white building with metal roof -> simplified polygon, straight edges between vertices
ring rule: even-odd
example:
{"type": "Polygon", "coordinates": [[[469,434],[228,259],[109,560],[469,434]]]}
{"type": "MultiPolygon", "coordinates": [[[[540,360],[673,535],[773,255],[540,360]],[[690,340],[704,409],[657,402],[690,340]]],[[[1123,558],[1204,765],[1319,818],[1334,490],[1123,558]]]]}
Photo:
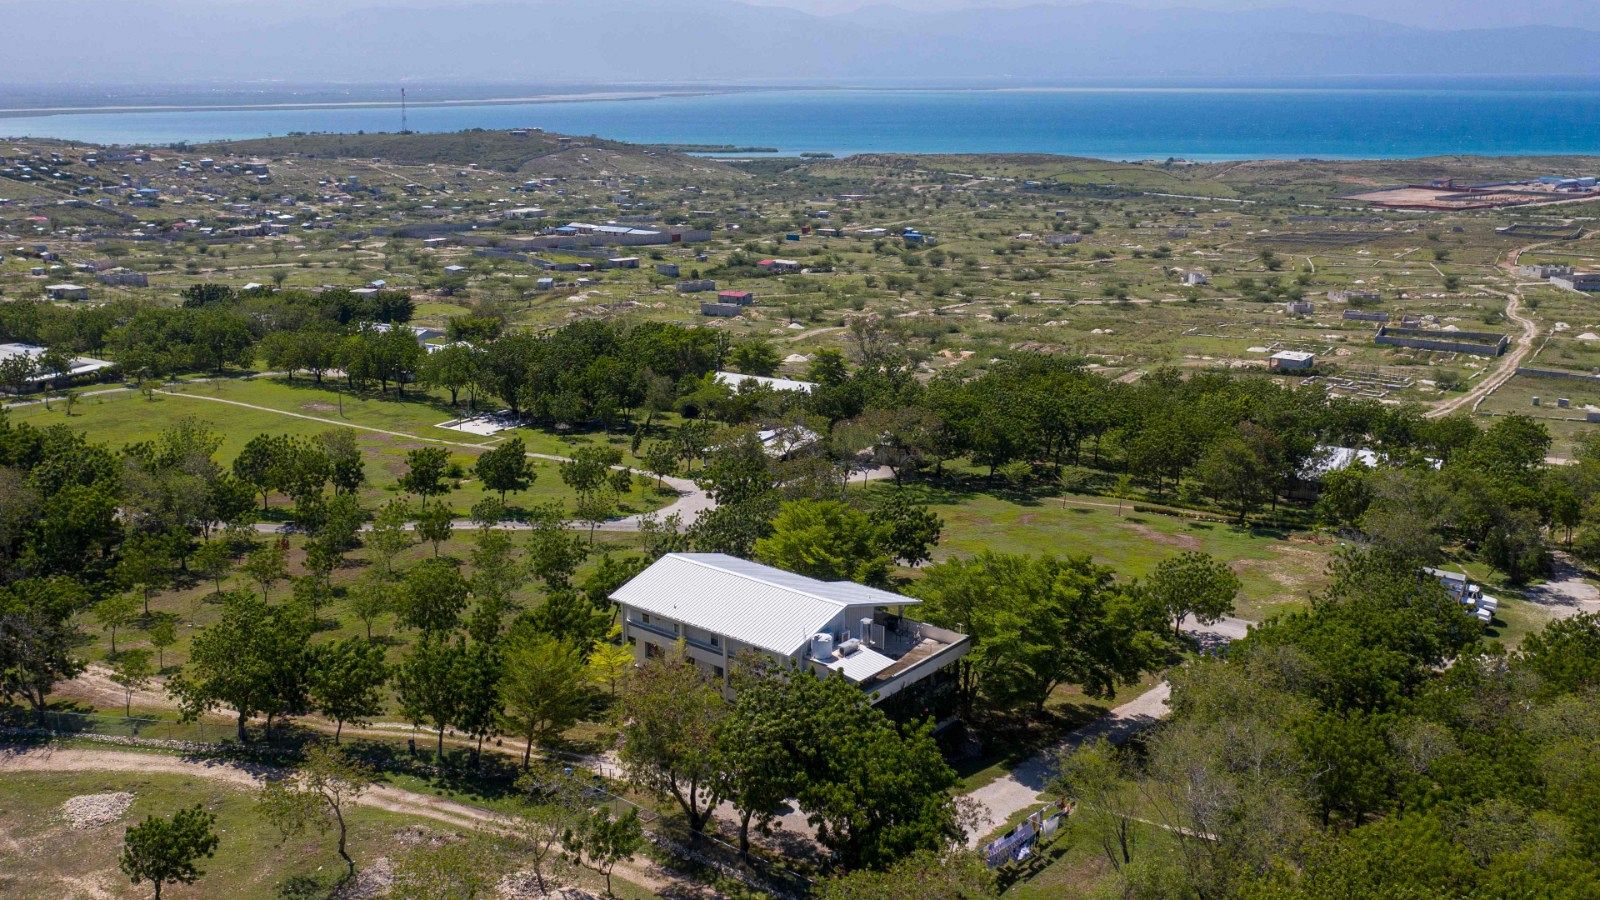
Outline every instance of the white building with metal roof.
{"type": "Polygon", "coordinates": [[[737,392],[746,383],[768,387],[776,391],[796,391],[809,393],[817,386],[812,382],[764,376],[750,375],[728,371],[718,371],[714,373],[714,381],[737,392]]]}
{"type": "Polygon", "coordinates": [[[872,693],[876,704],[918,685],[920,690],[901,697],[914,714],[933,714],[934,695],[947,688],[954,673],[944,671],[971,649],[968,636],[905,618],[899,612],[920,600],[848,581],[827,582],[723,554],[678,553],[665,555],[611,594],[621,609],[624,635],[639,662],[662,653],[680,641],[686,657],[727,686],[731,663],[749,650],[811,669],[821,676],[835,671],[872,693]]]}

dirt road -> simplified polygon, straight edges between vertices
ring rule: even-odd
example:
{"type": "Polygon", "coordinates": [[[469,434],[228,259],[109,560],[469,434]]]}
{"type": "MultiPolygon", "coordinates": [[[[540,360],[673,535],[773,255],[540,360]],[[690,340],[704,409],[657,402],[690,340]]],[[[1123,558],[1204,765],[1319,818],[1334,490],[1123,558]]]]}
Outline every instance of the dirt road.
{"type": "MultiPolygon", "coordinates": [[[[1504,295],[1507,299],[1505,316],[1521,328],[1521,336],[1513,341],[1507,353],[1498,360],[1497,367],[1464,394],[1441,401],[1425,413],[1425,418],[1440,418],[1465,408],[1474,412],[1483,401],[1512,377],[1522,362],[1535,348],[1535,343],[1539,333],[1537,323],[1521,313],[1521,294],[1514,289],[1504,295]]],[[[1540,242],[1511,250],[1499,266],[1509,274],[1514,275],[1522,254],[1550,242],[1540,242]]]]}
{"type": "MultiPolygon", "coordinates": [[[[1109,712],[1098,719],[1064,736],[1060,742],[1028,759],[1003,776],[968,793],[966,797],[982,805],[977,829],[969,835],[968,846],[976,847],[1017,813],[1042,803],[1040,796],[1054,776],[1056,756],[1059,752],[1102,737],[1119,744],[1135,734],[1154,725],[1170,713],[1167,703],[1172,687],[1164,681],[1143,694],[1109,712]]],[[[1243,638],[1253,622],[1230,617],[1210,625],[1203,625],[1189,618],[1183,624],[1184,632],[1198,639],[1204,647],[1243,638]]]]}
{"type": "MultiPolygon", "coordinates": [[[[106,772],[153,773],[205,778],[248,790],[257,789],[267,780],[284,775],[284,770],[275,767],[191,756],[180,756],[119,750],[24,746],[0,747],[0,775],[24,772],[106,772]]],[[[359,805],[424,819],[460,830],[510,831],[508,818],[484,808],[377,784],[357,799],[359,805]]],[[[637,857],[618,866],[618,875],[658,893],[676,885],[649,861],[637,857]]]]}

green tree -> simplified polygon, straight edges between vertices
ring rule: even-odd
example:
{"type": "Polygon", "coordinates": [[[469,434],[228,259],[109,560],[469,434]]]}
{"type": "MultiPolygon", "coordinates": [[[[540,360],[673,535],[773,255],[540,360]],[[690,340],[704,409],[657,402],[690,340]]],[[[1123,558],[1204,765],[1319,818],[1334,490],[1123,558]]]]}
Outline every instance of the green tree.
{"type": "Polygon", "coordinates": [[[147,626],[146,635],[152,646],[156,648],[158,657],[157,666],[158,673],[165,671],[164,650],[176,644],[179,618],[178,614],[167,612],[158,612],[152,616],[147,626]]]}
{"type": "Polygon", "coordinates": [[[727,773],[717,752],[716,735],[728,708],[719,687],[683,656],[680,648],[645,661],[623,691],[620,704],[623,740],[618,759],[629,778],[644,789],[677,802],[693,832],[701,832],[727,793],[727,773]]]}
{"type": "Polygon", "coordinates": [[[532,745],[549,746],[582,718],[588,710],[590,699],[582,654],[575,648],[530,628],[514,632],[508,641],[499,689],[504,705],[502,720],[505,731],[525,739],[523,768],[530,767],[532,745]]]}
{"type": "Polygon", "coordinates": [[[234,476],[242,482],[249,485],[261,496],[263,513],[267,511],[271,494],[279,488],[284,464],[291,451],[292,440],[289,436],[261,433],[250,439],[241,450],[232,465],[234,476]]]}
{"type": "Polygon", "coordinates": [[[768,341],[758,338],[751,338],[735,343],[730,352],[728,362],[738,372],[749,375],[770,376],[776,371],[781,361],[777,351],[768,341]]]}
{"type": "Polygon", "coordinates": [[[320,434],[317,438],[322,452],[328,460],[330,479],[337,493],[346,495],[353,494],[366,482],[365,464],[354,431],[347,429],[333,429],[320,434]]]}
{"type": "Polygon", "coordinates": [[[454,723],[455,727],[477,740],[472,759],[475,766],[481,762],[482,748],[485,739],[498,733],[503,707],[503,701],[499,690],[503,674],[503,655],[497,645],[474,640],[458,650],[458,673],[462,694],[454,723]]]}
{"type": "Polygon", "coordinates": [[[467,603],[470,588],[455,561],[440,558],[422,560],[406,573],[400,598],[399,618],[403,624],[427,634],[443,634],[454,630],[467,603]]]}
{"type": "Polygon", "coordinates": [[[241,569],[244,574],[261,586],[263,600],[268,597],[272,586],[288,577],[286,553],[281,545],[275,542],[270,542],[259,547],[248,555],[241,569]]]}
{"type": "Polygon", "coordinates": [[[1123,586],[1115,584],[1110,570],[1096,565],[1087,557],[1055,558],[985,552],[970,560],[953,560],[928,568],[914,589],[925,601],[923,608],[929,622],[971,635],[974,649],[958,663],[960,694],[966,707],[979,695],[1002,710],[1028,704],[1039,709],[1057,685],[1079,684],[1092,696],[1109,696],[1118,684],[1129,683],[1164,662],[1169,649],[1163,636],[1168,629],[1160,614],[1123,586]]]}
{"type": "Polygon", "coordinates": [[[149,880],[154,886],[154,896],[159,900],[164,884],[192,884],[205,873],[198,866],[199,861],[213,856],[219,842],[214,830],[216,817],[197,804],[191,808],[178,810],[170,819],[150,815],[142,823],[127,828],[118,867],[136,885],[149,880]]]}
{"type": "Polygon", "coordinates": [[[1539,690],[1547,696],[1563,693],[1576,693],[1600,687],[1600,613],[1581,613],[1571,617],[1554,621],[1524,639],[1516,656],[1520,667],[1539,676],[1539,690]]]}
{"type": "Polygon", "coordinates": [[[373,624],[384,615],[395,608],[394,586],[378,572],[369,572],[362,575],[346,590],[351,610],[364,625],[366,638],[371,641],[373,624]]]}
{"type": "Polygon", "coordinates": [[[231,552],[226,542],[218,540],[204,542],[194,553],[191,558],[190,567],[198,576],[214,582],[216,595],[222,593],[222,580],[228,573],[231,563],[231,552]]]}
{"type": "Polygon", "coordinates": [[[1228,435],[1218,440],[1209,447],[1198,463],[1197,474],[1206,493],[1225,507],[1232,507],[1237,513],[1239,526],[1246,524],[1249,513],[1259,507],[1271,496],[1273,471],[1268,461],[1238,435],[1228,435]]]}
{"type": "Polygon", "coordinates": [[[406,527],[410,519],[410,510],[402,500],[394,499],[380,507],[369,530],[365,536],[365,544],[379,564],[379,570],[386,579],[394,576],[393,562],[397,556],[412,545],[414,539],[406,527]]]}
{"type": "Polygon", "coordinates": [[[507,492],[520,492],[526,490],[537,477],[527,456],[523,440],[519,437],[513,437],[480,455],[475,465],[475,472],[485,488],[499,492],[501,502],[504,504],[507,492]]]}
{"type": "Polygon", "coordinates": [[[354,875],[356,868],[347,846],[348,830],[344,812],[373,784],[373,774],[367,767],[340,750],[323,746],[313,746],[307,751],[305,763],[293,774],[285,778],[266,782],[258,796],[258,809],[285,839],[302,833],[310,826],[324,833],[331,827],[338,831],[337,851],[347,865],[349,875],[354,875]]]}
{"type": "Polygon", "coordinates": [[[552,590],[569,586],[572,576],[589,552],[581,538],[567,530],[562,509],[557,504],[544,504],[534,509],[529,516],[530,532],[527,547],[527,557],[530,572],[552,590]]]}
{"type": "Polygon", "coordinates": [[[916,502],[907,491],[897,489],[889,492],[872,512],[880,530],[880,542],[886,552],[895,560],[906,566],[915,566],[931,561],[931,550],[939,542],[943,527],[943,520],[925,504],[916,502]]]}
{"type": "Polygon", "coordinates": [[[143,648],[126,651],[118,655],[112,666],[112,680],[125,690],[125,715],[131,716],[131,696],[133,692],[148,685],[155,672],[150,659],[151,651],[143,648]]]}
{"type": "Polygon", "coordinates": [[[563,482],[576,493],[581,495],[597,493],[609,487],[609,478],[612,467],[620,464],[622,459],[621,451],[609,446],[586,445],[575,451],[571,459],[561,464],[559,470],[563,482]]]}
{"type": "Polygon", "coordinates": [[[312,705],[319,712],[336,723],[335,743],[339,743],[344,723],[365,724],[382,711],[384,704],[383,689],[389,677],[384,648],[368,639],[352,636],[314,648],[310,665],[309,694],[312,705]]]}
{"type": "Polygon", "coordinates": [[[630,807],[624,814],[614,817],[609,807],[601,806],[589,815],[580,827],[569,832],[564,838],[564,844],[570,854],[581,859],[590,867],[604,876],[607,896],[613,896],[611,875],[616,864],[631,857],[643,844],[644,836],[637,809],[630,807]]]}
{"type": "Polygon", "coordinates": [[[114,571],[115,580],[126,589],[139,591],[143,602],[143,615],[150,616],[149,603],[152,592],[169,582],[174,562],[169,543],[160,536],[137,534],[125,541],[119,553],[119,558],[114,571]]]}
{"type": "Polygon", "coordinates": [[[795,500],[783,504],[772,522],[772,534],[754,542],[755,559],[769,565],[825,581],[855,581],[881,587],[887,583],[890,560],[878,525],[864,513],[842,502],[833,500],[795,500]]]}
{"type": "Polygon", "coordinates": [[[55,577],[22,579],[0,589],[0,700],[10,703],[18,696],[25,698],[34,709],[37,722],[43,726],[45,719],[46,699],[56,683],[71,678],[83,670],[83,661],[76,653],[88,640],[73,622],[73,615],[87,605],[86,593],[80,583],[64,576],[55,577]]]}
{"type": "Polygon", "coordinates": [[[239,741],[247,740],[246,722],[254,715],[265,714],[269,731],[275,717],[300,714],[307,710],[310,622],[291,606],[273,607],[250,592],[236,592],[224,596],[221,620],[197,633],[192,643],[189,660],[183,671],[168,682],[169,692],[178,700],[184,721],[192,721],[217,706],[231,706],[236,712],[239,741]]]}
{"type": "Polygon", "coordinates": [[[428,498],[446,493],[444,481],[449,464],[449,453],[441,447],[424,447],[408,451],[406,459],[408,470],[400,481],[402,489],[421,498],[425,507],[428,498]]]}
{"type": "Polygon", "coordinates": [[[644,470],[657,477],[657,490],[664,489],[663,479],[668,476],[675,475],[677,471],[678,449],[666,441],[654,441],[645,446],[641,459],[644,464],[644,470]]]}
{"type": "Polygon", "coordinates": [[[111,642],[110,652],[114,657],[117,653],[116,640],[118,630],[132,624],[139,616],[140,600],[137,595],[120,593],[106,597],[93,607],[93,618],[108,632],[111,642]]]}
{"type": "Polygon", "coordinates": [[[442,503],[421,506],[418,512],[415,526],[419,539],[433,544],[434,556],[438,557],[442,544],[451,538],[454,527],[454,517],[452,511],[442,503]]]}
{"type": "Polygon", "coordinates": [[[450,392],[450,406],[457,406],[459,392],[474,382],[479,375],[478,352],[471,347],[461,344],[453,344],[428,354],[423,359],[418,373],[420,382],[431,387],[442,388],[450,392]]]}
{"type": "Polygon", "coordinates": [[[425,634],[395,672],[395,686],[403,715],[413,724],[432,723],[437,735],[436,758],[443,763],[443,732],[459,718],[463,696],[463,649],[451,645],[441,637],[425,634]]]}
{"type": "Polygon", "coordinates": [[[1132,862],[1139,807],[1138,786],[1122,753],[1106,739],[1101,737],[1060,753],[1056,768],[1056,778],[1049,788],[1049,792],[1076,803],[1073,818],[1080,828],[1095,839],[1112,868],[1119,870],[1132,862]]]}
{"type": "Polygon", "coordinates": [[[817,841],[830,850],[843,868],[882,868],[917,851],[941,852],[964,839],[952,790],[958,780],[933,739],[933,721],[902,729],[889,720],[857,685],[840,676],[821,679],[790,679],[809,693],[807,745],[814,748],[797,800],[817,832],[817,841]]]}
{"type": "Polygon", "coordinates": [[[748,856],[751,824],[764,830],[785,800],[798,794],[807,775],[803,756],[795,750],[807,741],[804,727],[809,715],[788,673],[778,672],[751,659],[741,659],[735,681],[738,691],[733,705],[718,727],[717,745],[728,780],[728,800],[739,814],[739,847],[741,855],[748,856]]]}
{"type": "Polygon", "coordinates": [[[1174,637],[1180,637],[1183,620],[1192,614],[1200,624],[1210,625],[1231,614],[1240,588],[1240,580],[1226,564],[1203,552],[1189,551],[1162,560],[1146,583],[1145,588],[1151,600],[1173,625],[1174,637]]]}

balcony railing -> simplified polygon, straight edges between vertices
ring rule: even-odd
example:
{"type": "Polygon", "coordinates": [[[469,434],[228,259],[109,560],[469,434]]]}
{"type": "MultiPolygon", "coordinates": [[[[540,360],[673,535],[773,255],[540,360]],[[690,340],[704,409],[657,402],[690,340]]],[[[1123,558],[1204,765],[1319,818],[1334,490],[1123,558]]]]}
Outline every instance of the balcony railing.
{"type": "Polygon", "coordinates": [[[675,641],[682,638],[686,645],[711,652],[722,653],[722,648],[718,642],[699,639],[681,633],[676,629],[652,623],[643,622],[637,619],[631,619],[627,622],[633,626],[668,639],[675,641]]]}

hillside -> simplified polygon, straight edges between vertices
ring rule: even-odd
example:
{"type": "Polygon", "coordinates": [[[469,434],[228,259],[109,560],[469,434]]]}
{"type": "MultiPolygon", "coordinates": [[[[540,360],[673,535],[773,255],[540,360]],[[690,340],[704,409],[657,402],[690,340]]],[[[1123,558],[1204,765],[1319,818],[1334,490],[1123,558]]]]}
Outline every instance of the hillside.
{"type": "Polygon", "coordinates": [[[612,175],[616,174],[710,178],[737,178],[741,175],[722,163],[659,149],[591,138],[577,138],[536,131],[526,132],[473,130],[451,133],[428,133],[312,134],[205,144],[193,149],[213,155],[280,157],[296,154],[311,159],[380,159],[400,165],[471,165],[506,173],[546,176],[612,175]]]}

